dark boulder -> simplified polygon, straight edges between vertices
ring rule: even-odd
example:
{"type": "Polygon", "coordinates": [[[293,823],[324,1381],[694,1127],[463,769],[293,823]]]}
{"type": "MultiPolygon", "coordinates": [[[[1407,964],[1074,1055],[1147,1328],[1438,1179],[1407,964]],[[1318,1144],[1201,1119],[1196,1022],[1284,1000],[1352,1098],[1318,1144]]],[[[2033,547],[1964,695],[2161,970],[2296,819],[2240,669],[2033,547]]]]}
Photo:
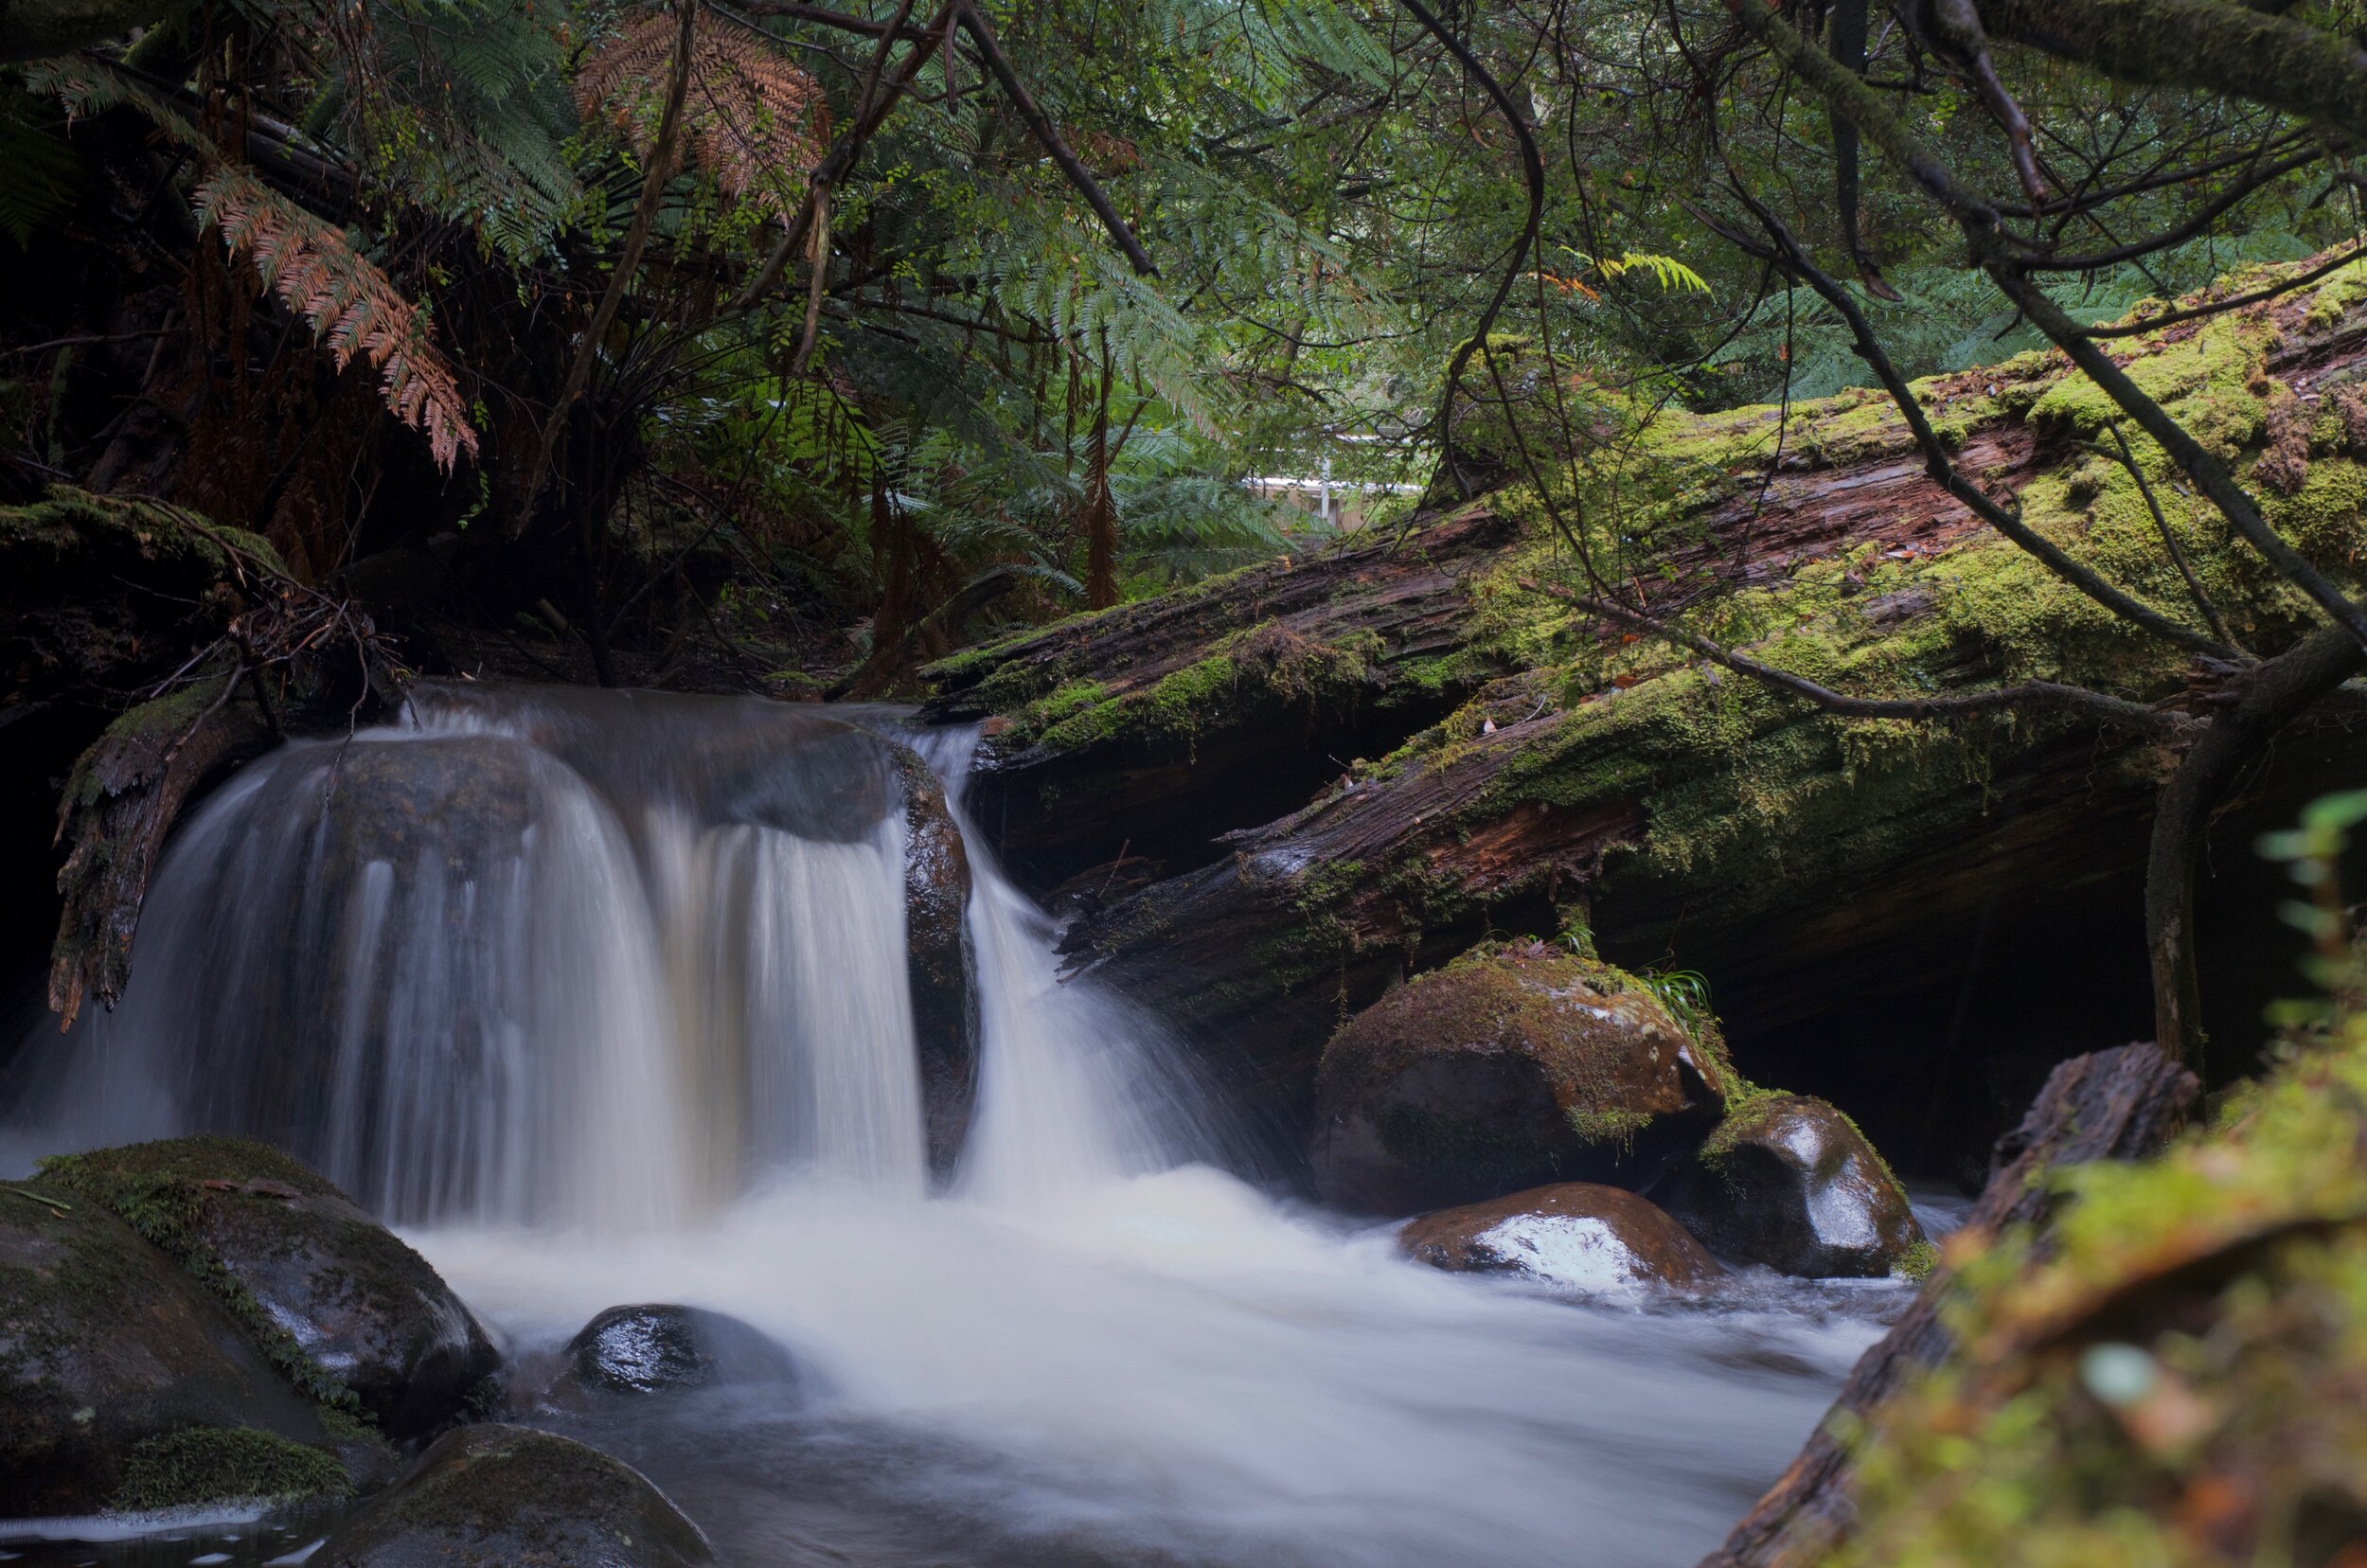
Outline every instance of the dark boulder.
{"type": "Polygon", "coordinates": [[[951,1174],[968,1131],[975,1100],[977,1021],[973,957],[966,921],[972,882],[966,846],[938,780],[917,754],[898,747],[905,816],[905,876],[909,978],[932,1171],[941,1178],[951,1174]]]}
{"type": "Polygon", "coordinates": [[[499,1357],[481,1326],[423,1258],[305,1166],[259,1143],[201,1135],[109,1149],[46,1161],[43,1180],[122,1215],[202,1277],[218,1274],[235,1308],[240,1295],[252,1300],[249,1327],[311,1394],[334,1400],[340,1388],[349,1390],[384,1434],[399,1440],[425,1435],[465,1414],[480,1384],[498,1368],[499,1357]]]}
{"type": "Polygon", "coordinates": [[[643,1394],[727,1383],[795,1383],[800,1379],[796,1363],[787,1350],[754,1327],[721,1312],[670,1304],[643,1304],[611,1308],[598,1314],[568,1343],[566,1380],[582,1388],[619,1394],[643,1394]]]}
{"type": "Polygon", "coordinates": [[[458,1429],[440,1438],[399,1482],[347,1519],[309,1559],[313,1568],[684,1568],[716,1561],[705,1536],[641,1474],[613,1457],[571,1439],[508,1425],[486,1424],[458,1429]]]}
{"type": "Polygon", "coordinates": [[[1925,1238],[1894,1174],[1844,1114],[1820,1099],[1787,1094],[1762,1094],[1742,1101],[1694,1155],[1675,1166],[1651,1195],[1716,1253],[1733,1259],[1764,1264],[1782,1273],[1807,1277],[1869,1277],[1888,1274],[1925,1238]]]}
{"type": "Polygon", "coordinates": [[[1346,1024],[1326,1045],[1317,1086],[1317,1119],[1308,1157],[1326,1202],[1378,1212],[1407,1212],[1474,1202],[1558,1181],[1585,1180],[1642,1189],[1710,1130],[1721,1113],[1731,1076],[1713,1028],[1704,1022],[1699,1039],[1642,982],[1606,964],[1539,942],[1481,948],[1393,991],[1346,1024]]]}
{"type": "Polygon", "coordinates": [[[1409,1222],[1399,1233],[1399,1244],[1412,1257],[1450,1272],[1509,1273],[1558,1286],[1595,1291],[1617,1291],[1644,1284],[1692,1290],[1716,1280],[1726,1272],[1681,1225],[1649,1201],[1625,1189],[1569,1182],[1432,1214],[1409,1222]]]}
{"type": "Polygon", "coordinates": [[[217,1295],[103,1206],[47,1179],[0,1185],[0,1515],[82,1514],[114,1505],[129,1485],[133,1505],[169,1488],[176,1502],[252,1495],[257,1455],[324,1483],[338,1464],[329,1452],[339,1445],[317,1405],[296,1393],[217,1295]]]}

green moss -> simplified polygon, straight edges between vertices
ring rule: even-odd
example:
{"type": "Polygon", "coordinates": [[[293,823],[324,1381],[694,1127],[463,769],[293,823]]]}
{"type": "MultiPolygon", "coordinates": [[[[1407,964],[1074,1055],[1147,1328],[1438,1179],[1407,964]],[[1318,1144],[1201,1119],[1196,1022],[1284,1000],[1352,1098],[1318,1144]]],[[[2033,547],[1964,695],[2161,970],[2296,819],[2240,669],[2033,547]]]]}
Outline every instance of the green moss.
{"type": "Polygon", "coordinates": [[[306,1193],[335,1195],[335,1189],[294,1160],[262,1145],[236,1139],[202,1135],[43,1160],[39,1167],[43,1179],[112,1210],[140,1236],[173,1258],[225,1307],[261,1351],[304,1395],[324,1406],[358,1412],[359,1397],[304,1351],[205,1240],[200,1224],[208,1181],[272,1181],[306,1193]]]}
{"type": "Polygon", "coordinates": [[[1598,1110],[1574,1107],[1566,1113],[1566,1120],[1583,1142],[1599,1147],[1630,1145],[1636,1134],[1651,1124],[1653,1117],[1645,1112],[1619,1109],[1598,1110]]]}
{"type": "Polygon", "coordinates": [[[1912,1244],[1892,1267],[1892,1276],[1913,1283],[1920,1283],[1929,1277],[1938,1265],[1941,1256],[1937,1245],[1926,1238],[1912,1244]]]}
{"type": "Polygon", "coordinates": [[[2198,1129],[2154,1162],[2080,1166],[2052,1178],[2064,1205],[2045,1244],[2028,1231],[1951,1242],[1945,1312],[1963,1350],[1857,1430],[1860,1533],[1828,1560],[1837,1568],[1923,1568],[1949,1564],[2336,1562],[2367,1518],[2367,1020],[2353,1014],[2329,1040],[2294,1051],[2267,1081],[2234,1096],[2214,1127],[2198,1129]]]}
{"type": "Polygon", "coordinates": [[[91,550],[125,556],[169,570],[219,578],[234,575],[240,555],[271,572],[285,575],[285,567],[276,549],[261,536],[240,528],[192,522],[192,515],[144,497],[103,497],[62,485],[53,487],[43,500],[20,507],[0,507],[0,542],[17,561],[29,562],[44,551],[58,557],[91,550]]]}
{"type": "MultiPolygon", "coordinates": [[[[1481,944],[1440,969],[1418,976],[1342,1028],[1326,1049],[1321,1069],[1327,1096],[1354,1101],[1443,1046],[1517,1047],[1538,1063],[1575,1131],[1591,1144],[1625,1143],[1652,1117],[1632,1108],[1638,1096],[1658,1094],[1664,1069],[1641,1058],[1636,1042],[1654,1039],[1679,1045],[1713,1092],[1733,1076],[1714,1029],[1693,1038],[1646,985],[1614,966],[1539,943],[1481,944]]],[[[1405,1131],[1426,1148],[1440,1145],[1444,1134],[1425,1126],[1405,1131]]]]}
{"type": "Polygon", "coordinates": [[[123,1482],[112,1504],[119,1510],[145,1511],[225,1503],[350,1496],[353,1488],[344,1469],[332,1454],[252,1428],[190,1428],[147,1438],[134,1446],[125,1459],[123,1482]]]}

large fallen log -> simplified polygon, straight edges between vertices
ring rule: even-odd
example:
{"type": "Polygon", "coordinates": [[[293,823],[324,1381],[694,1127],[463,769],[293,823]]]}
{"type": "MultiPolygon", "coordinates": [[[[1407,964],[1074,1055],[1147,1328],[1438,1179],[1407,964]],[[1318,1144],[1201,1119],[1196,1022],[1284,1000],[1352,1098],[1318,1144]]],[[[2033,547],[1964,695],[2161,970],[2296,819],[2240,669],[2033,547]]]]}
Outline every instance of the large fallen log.
{"type": "MultiPolygon", "coordinates": [[[[945,716],[997,715],[1012,727],[988,750],[978,814],[1041,890],[1069,877],[1084,893],[1067,951],[1211,1042],[1237,1087],[1297,1094],[1337,1020],[1490,930],[1544,935],[1578,924],[1630,968],[1673,961],[1712,974],[1727,1018],[1776,1023],[1802,999],[1931,983],[1930,954],[1968,947],[1998,909],[2043,909],[2136,875],[2155,793],[2172,757],[2156,744],[2054,711],[1920,725],[1837,719],[1650,640],[1599,626],[1532,588],[1574,576],[1533,498],[1516,492],[1301,567],[1327,628],[1404,605],[1405,553],[1452,554],[1451,580],[1421,593],[1417,657],[1371,647],[1340,689],[1361,694],[1397,670],[1454,670],[1422,690],[1463,699],[1450,714],[1404,697],[1362,703],[1358,731],[1263,699],[1253,648],[1279,566],[970,653],[935,668],[945,716]],[[1323,757],[1272,760],[1304,734],[1323,757]]],[[[2183,653],[2137,635],[1979,525],[1924,473],[1899,418],[1878,395],[1855,393],[1791,409],[1661,415],[1596,459],[1590,508],[1655,552],[1654,608],[1724,615],[1721,636],[1767,662],[1867,695],[1973,689],[2010,679],[2056,678],[2175,706],[2192,675],[2183,653]]],[[[2367,281],[2345,274],[2340,287],[2130,342],[2132,373],[2231,458],[2276,450],[2256,484],[2287,539],[2345,572],[2358,534],[2367,404],[2352,387],[2367,359],[2367,281]]],[[[2084,562],[2172,613],[2192,615],[2140,485],[2098,447],[2114,410],[2057,356],[2033,356],[1919,385],[1963,472],[2020,502],[2025,520],[2084,562]]],[[[2205,513],[2177,518],[2186,555],[2239,636],[2280,647],[2298,625],[2277,588],[2205,513]]],[[[2340,732],[2284,751],[2346,765],[2358,743],[2340,732]]],[[[2177,494],[2158,453],[2141,457],[2156,496],[2177,494]]]]}

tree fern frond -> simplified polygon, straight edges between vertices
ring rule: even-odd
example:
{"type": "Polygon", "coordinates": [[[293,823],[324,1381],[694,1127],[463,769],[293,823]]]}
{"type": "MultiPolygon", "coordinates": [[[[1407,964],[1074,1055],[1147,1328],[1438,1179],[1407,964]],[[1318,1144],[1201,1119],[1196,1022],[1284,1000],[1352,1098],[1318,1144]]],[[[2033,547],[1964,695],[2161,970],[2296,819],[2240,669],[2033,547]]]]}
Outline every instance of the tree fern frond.
{"type": "MultiPolygon", "coordinates": [[[[817,80],[783,57],[767,35],[703,12],[693,34],[691,86],[685,108],[690,153],[728,198],[755,201],[785,220],[803,192],[787,193],[764,177],[785,167],[808,171],[823,157],[829,141],[828,103],[817,80]]],[[[646,159],[655,137],[657,85],[666,80],[677,27],[671,17],[659,13],[645,15],[594,53],[576,76],[576,103],[584,119],[604,118],[646,159]]]]}
{"type": "Polygon", "coordinates": [[[375,264],[354,250],[343,232],[263,186],[250,171],[239,166],[221,165],[197,189],[194,205],[201,228],[217,228],[230,253],[248,255],[266,287],[310,322],[343,370],[359,356],[380,370],[382,398],[400,420],[426,435],[436,465],[449,472],[464,451],[473,459],[480,446],[453,366],[427,342],[427,321],[375,264]]]}

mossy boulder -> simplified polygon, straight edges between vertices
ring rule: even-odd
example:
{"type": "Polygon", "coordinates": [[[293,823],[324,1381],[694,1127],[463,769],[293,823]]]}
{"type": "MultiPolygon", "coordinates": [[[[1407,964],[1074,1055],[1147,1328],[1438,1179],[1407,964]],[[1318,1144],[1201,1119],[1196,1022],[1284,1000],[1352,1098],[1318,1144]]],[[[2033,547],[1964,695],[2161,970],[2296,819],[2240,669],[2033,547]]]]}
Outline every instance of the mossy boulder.
{"type": "Polygon", "coordinates": [[[500,1360],[482,1327],[421,1256],[302,1164],[258,1143],[199,1135],[53,1159],[44,1164],[42,1180],[65,1194],[110,1208],[208,1286],[307,1394],[335,1405],[347,1395],[390,1437],[421,1437],[461,1417],[500,1360]]]}
{"type": "Polygon", "coordinates": [[[1650,988],[1620,970],[1556,945],[1524,942],[1483,947],[1389,993],[1341,1028],[1325,1050],[1317,1085],[1317,1120],[1308,1156],[1325,1200],[1364,1211],[1407,1212],[1481,1201],[1557,1181],[1586,1180],[1641,1190],[1710,1131],[1720,1115],[1733,1078],[1712,1025],[1689,1028],[1650,988]]]}
{"type": "Polygon", "coordinates": [[[800,1377],[795,1361],[784,1347],[751,1325],[723,1313],[669,1303],[613,1307],[596,1315],[568,1343],[565,1381],[581,1389],[618,1394],[648,1394],[728,1383],[795,1384],[800,1377]]]}
{"type": "Polygon", "coordinates": [[[1717,1255],[1805,1277],[1870,1277],[1885,1275],[1910,1263],[1926,1238],[1895,1175],[1848,1117],[1824,1100],[1790,1094],[1762,1093],[1743,1099],[1696,1152],[1671,1168],[1651,1195],[1717,1255]]]}
{"type": "Polygon", "coordinates": [[[0,1515],[84,1514],[117,1505],[141,1506],[169,1488],[177,1502],[200,1502],[252,1495],[257,1453],[268,1448],[276,1472],[288,1467],[292,1447],[319,1457],[300,1462],[311,1480],[327,1482],[339,1436],[318,1405],[296,1391],[219,1298],[106,1207],[46,1179],[0,1185],[0,1515]]]}
{"type": "Polygon", "coordinates": [[[625,1464],[578,1441],[513,1426],[487,1424],[457,1429],[438,1440],[401,1480],[345,1521],[308,1560],[316,1568],[689,1568],[717,1560],[706,1539],[651,1483],[625,1464]]]}
{"type": "Polygon", "coordinates": [[[900,747],[895,753],[901,778],[905,822],[904,869],[909,975],[931,1167],[940,1178],[950,1175],[968,1131],[975,1101],[977,1021],[973,958],[966,919],[972,884],[967,849],[939,782],[919,757],[900,747]]]}
{"type": "Polygon", "coordinates": [[[1596,1292],[1622,1292],[1646,1285],[1689,1290],[1709,1284],[1726,1273],[1702,1245],[1657,1205],[1633,1192],[1594,1184],[1566,1183],[1428,1215],[1408,1223],[1399,1233],[1399,1245],[1412,1257],[1450,1272],[1511,1274],[1557,1287],[1596,1292]]]}

